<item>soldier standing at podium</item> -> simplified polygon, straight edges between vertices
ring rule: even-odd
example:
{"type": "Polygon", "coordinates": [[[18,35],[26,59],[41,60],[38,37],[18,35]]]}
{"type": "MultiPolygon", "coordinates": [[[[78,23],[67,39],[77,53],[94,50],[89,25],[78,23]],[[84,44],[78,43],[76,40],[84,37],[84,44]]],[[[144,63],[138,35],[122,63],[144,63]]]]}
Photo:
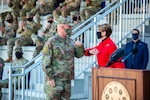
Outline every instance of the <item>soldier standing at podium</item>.
{"type": "Polygon", "coordinates": [[[148,62],[149,58],[149,54],[147,44],[141,41],[139,37],[140,37],[140,34],[138,29],[133,29],[132,32],[132,41],[126,44],[125,49],[125,56],[126,56],[130,53],[131,53],[136,47],[137,51],[138,52],[132,53],[132,55],[128,57],[125,61],[125,67],[131,69],[146,69],[148,62]]]}
{"type": "MultiPolygon", "coordinates": [[[[97,59],[99,67],[106,67],[109,61],[110,56],[112,55],[117,48],[116,44],[114,43],[110,37],[111,33],[112,35],[112,30],[110,25],[108,24],[101,24],[103,25],[98,25],[98,32],[96,33],[99,40],[100,38],[101,42],[96,46],[91,48],[86,49],[85,52],[85,56],[97,55],[97,59]]],[[[113,63],[109,66],[107,67],[114,68],[124,68],[124,63],[118,62],[114,62],[116,63],[113,63]]]]}

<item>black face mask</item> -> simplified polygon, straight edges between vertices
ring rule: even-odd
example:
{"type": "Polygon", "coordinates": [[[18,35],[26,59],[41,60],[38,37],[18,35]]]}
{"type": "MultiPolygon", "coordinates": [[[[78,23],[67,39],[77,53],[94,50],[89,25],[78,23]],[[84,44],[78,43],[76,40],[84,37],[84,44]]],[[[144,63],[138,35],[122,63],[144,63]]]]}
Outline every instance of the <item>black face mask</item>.
{"type": "Polygon", "coordinates": [[[73,21],[77,21],[77,17],[73,17],[72,19],[73,21]]]}
{"type": "Polygon", "coordinates": [[[29,22],[33,21],[33,18],[27,18],[26,20],[30,21],[29,22]]]}
{"type": "Polygon", "coordinates": [[[97,32],[96,35],[97,33],[97,38],[100,39],[102,37],[101,32],[97,32]]]}
{"type": "Polygon", "coordinates": [[[12,23],[13,21],[13,19],[5,20],[9,23],[12,23]]]}
{"type": "Polygon", "coordinates": [[[54,22],[51,20],[49,20],[48,23],[52,24],[54,22]]]}
{"type": "Polygon", "coordinates": [[[15,55],[17,59],[18,59],[22,58],[22,54],[24,54],[20,52],[16,52],[15,55]]]}

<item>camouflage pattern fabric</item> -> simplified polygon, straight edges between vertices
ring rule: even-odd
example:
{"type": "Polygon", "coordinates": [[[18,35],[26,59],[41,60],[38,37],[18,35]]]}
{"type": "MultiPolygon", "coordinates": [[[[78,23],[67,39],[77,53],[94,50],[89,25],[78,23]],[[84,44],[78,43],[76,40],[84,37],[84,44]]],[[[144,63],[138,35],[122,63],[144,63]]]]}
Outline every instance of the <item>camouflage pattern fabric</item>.
{"type": "MultiPolygon", "coordinates": [[[[12,66],[21,66],[28,62],[29,61],[24,58],[22,58],[18,60],[16,59],[12,62],[12,66]]],[[[3,79],[5,80],[0,80],[0,98],[2,98],[2,93],[1,88],[8,88],[9,83],[9,79],[3,79]]],[[[16,74],[21,72],[23,70],[19,69],[13,69],[13,73],[17,73],[16,74]]],[[[14,79],[12,79],[12,83],[15,84],[19,83],[17,82],[19,81],[15,81],[14,83],[14,79]]],[[[14,94],[14,92],[11,93],[14,94]]],[[[17,79],[16,78],[16,80],[17,80],[17,79]]]]}
{"type": "Polygon", "coordinates": [[[65,0],[64,3],[61,4],[62,8],[60,9],[53,10],[53,15],[56,20],[59,16],[60,15],[61,15],[66,18],[67,18],[67,15],[69,15],[71,11],[78,10],[80,8],[80,4],[81,0],[65,0]],[[65,6],[65,8],[62,7],[65,6]]]}
{"type": "Polygon", "coordinates": [[[56,87],[53,88],[49,86],[45,83],[44,87],[44,91],[46,92],[46,100],[69,100],[71,93],[70,91],[71,87],[71,83],[70,83],[73,78],[74,80],[74,57],[80,58],[81,57],[84,55],[84,48],[83,46],[79,47],[74,46],[73,41],[68,37],[65,38],[67,39],[64,39],[58,36],[54,36],[54,37],[49,38],[45,44],[42,51],[43,51],[43,55],[42,62],[43,71],[44,71],[46,75],[46,80],[45,82],[48,80],[50,80],[54,79],[56,83],[56,87]]]}
{"type": "MultiPolygon", "coordinates": [[[[3,37],[0,37],[0,46],[5,45],[6,45],[7,41],[8,40],[14,38],[16,35],[17,26],[15,22],[14,22],[10,24],[7,24],[7,26],[5,26],[5,31],[3,33],[3,37]]],[[[6,18],[7,20],[7,17],[6,18]]]]}
{"type": "Polygon", "coordinates": [[[99,10],[101,9],[100,2],[101,4],[102,0],[93,0],[89,2],[90,3],[86,5],[88,6],[80,12],[81,21],[84,21],[88,19],[89,17],[90,19],[90,16],[94,14],[99,10]]]}

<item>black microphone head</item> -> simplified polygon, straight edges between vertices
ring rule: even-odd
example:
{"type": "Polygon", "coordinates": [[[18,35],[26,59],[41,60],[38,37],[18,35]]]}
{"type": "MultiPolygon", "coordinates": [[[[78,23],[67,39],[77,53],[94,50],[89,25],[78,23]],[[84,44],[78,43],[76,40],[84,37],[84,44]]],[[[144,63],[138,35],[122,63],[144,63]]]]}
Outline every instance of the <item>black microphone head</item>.
{"type": "Polygon", "coordinates": [[[110,57],[110,60],[114,62],[115,60],[116,62],[119,58],[123,57],[124,53],[124,49],[122,48],[117,49],[110,57]]]}
{"type": "Polygon", "coordinates": [[[131,52],[134,54],[138,51],[137,47],[136,49],[135,47],[131,52]]]}
{"type": "Polygon", "coordinates": [[[124,49],[122,48],[120,48],[115,51],[114,52],[110,57],[110,61],[107,63],[106,67],[110,66],[112,64],[118,60],[119,58],[123,57],[124,53],[124,49]]]}

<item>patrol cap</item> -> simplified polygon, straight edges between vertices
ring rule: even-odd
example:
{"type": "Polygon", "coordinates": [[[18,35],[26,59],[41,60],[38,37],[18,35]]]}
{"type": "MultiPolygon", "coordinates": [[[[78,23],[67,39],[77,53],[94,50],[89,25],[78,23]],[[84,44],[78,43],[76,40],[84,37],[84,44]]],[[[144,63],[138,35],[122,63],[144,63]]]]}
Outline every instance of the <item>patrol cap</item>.
{"type": "Polygon", "coordinates": [[[13,16],[9,14],[8,15],[7,13],[6,20],[13,19],[13,16]]]}
{"type": "Polygon", "coordinates": [[[74,16],[78,15],[78,11],[71,11],[70,14],[71,17],[74,16]]]}
{"type": "Polygon", "coordinates": [[[2,67],[6,64],[4,64],[4,61],[1,57],[0,60],[0,67],[2,67]]]}
{"type": "Polygon", "coordinates": [[[47,19],[52,18],[53,18],[53,15],[51,14],[50,13],[47,17],[47,19]]]}
{"type": "Polygon", "coordinates": [[[26,18],[30,17],[34,17],[33,16],[31,12],[26,12],[26,18]]]}
{"type": "Polygon", "coordinates": [[[18,52],[23,53],[22,50],[22,48],[21,47],[17,47],[16,49],[15,47],[15,52],[18,52]]]}
{"type": "Polygon", "coordinates": [[[60,16],[57,20],[57,24],[70,24],[71,23],[67,18],[60,16]]]}

